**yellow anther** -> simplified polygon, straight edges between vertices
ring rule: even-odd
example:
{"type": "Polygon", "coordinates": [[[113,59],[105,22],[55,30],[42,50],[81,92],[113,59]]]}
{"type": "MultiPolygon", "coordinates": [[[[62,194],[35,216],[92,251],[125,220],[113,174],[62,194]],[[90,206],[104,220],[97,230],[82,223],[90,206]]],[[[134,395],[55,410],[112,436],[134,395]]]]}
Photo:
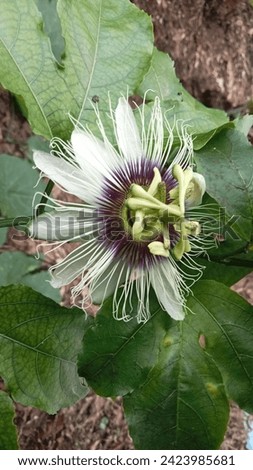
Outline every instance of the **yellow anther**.
{"type": "Polygon", "coordinates": [[[170,255],[169,249],[167,249],[165,248],[163,243],[161,242],[155,241],[157,242],[151,242],[148,246],[150,253],[156,256],[158,256],[169,257],[170,255]]]}
{"type": "Polygon", "coordinates": [[[201,228],[199,222],[195,221],[185,221],[184,223],[186,231],[187,231],[188,235],[197,236],[201,233],[201,228]]]}
{"type": "Polygon", "coordinates": [[[200,226],[198,222],[196,221],[190,221],[186,220],[181,222],[180,227],[177,227],[176,230],[181,232],[180,235],[180,239],[173,249],[173,253],[176,258],[176,259],[180,260],[182,258],[183,254],[191,251],[191,247],[190,242],[188,238],[189,235],[195,236],[199,235],[200,231],[200,226]]]}

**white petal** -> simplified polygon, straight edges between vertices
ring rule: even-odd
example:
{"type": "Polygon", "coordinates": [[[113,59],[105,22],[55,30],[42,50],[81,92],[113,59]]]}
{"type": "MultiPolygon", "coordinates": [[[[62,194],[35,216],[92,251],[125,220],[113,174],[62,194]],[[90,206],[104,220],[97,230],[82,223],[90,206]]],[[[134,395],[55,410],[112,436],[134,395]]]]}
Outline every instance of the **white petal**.
{"type": "Polygon", "coordinates": [[[124,267],[123,263],[119,262],[116,266],[111,265],[106,269],[102,273],[98,280],[94,281],[90,287],[92,300],[94,304],[100,304],[107,298],[115,292],[116,288],[124,283],[126,278],[126,274],[127,270],[124,267]]]}
{"type": "Polygon", "coordinates": [[[117,107],[115,111],[116,122],[117,138],[119,147],[123,154],[126,159],[132,160],[136,160],[142,156],[143,152],[140,136],[133,112],[130,106],[125,98],[120,98],[117,107]]]}
{"type": "Polygon", "coordinates": [[[69,210],[61,211],[53,210],[55,211],[47,212],[33,219],[28,227],[30,235],[34,238],[42,240],[70,240],[78,237],[87,235],[91,232],[92,224],[90,217],[91,213],[85,213],[85,210],[78,211],[76,210],[69,210]]]}
{"type": "Polygon", "coordinates": [[[94,174],[100,178],[107,175],[109,169],[114,167],[117,162],[117,155],[111,149],[107,148],[103,142],[95,137],[83,131],[77,129],[72,132],[71,138],[71,142],[77,161],[81,168],[85,171],[86,175],[90,175],[94,181],[94,174]],[[91,172],[91,175],[88,174],[91,172]]]}
{"type": "Polygon", "coordinates": [[[179,274],[176,270],[172,265],[170,261],[168,261],[158,264],[150,270],[150,277],[151,283],[156,294],[158,301],[171,317],[176,320],[184,320],[185,314],[183,307],[183,301],[182,296],[179,290],[177,279],[178,279],[179,274]]]}
{"type": "Polygon", "coordinates": [[[65,258],[59,263],[51,268],[50,271],[52,277],[51,284],[54,288],[59,288],[70,283],[84,271],[88,262],[90,258],[90,253],[86,254],[85,245],[82,245],[73,251],[65,258]]]}
{"type": "Polygon", "coordinates": [[[191,184],[193,184],[193,189],[190,195],[186,200],[188,207],[194,207],[200,205],[202,201],[202,198],[206,190],[206,185],[205,178],[201,174],[194,172],[191,180],[191,184]]]}
{"type": "Polygon", "coordinates": [[[59,158],[49,154],[37,150],[34,154],[34,161],[37,167],[54,182],[62,187],[70,193],[80,198],[81,200],[93,203],[95,197],[100,195],[100,186],[96,186],[96,180],[92,188],[88,187],[84,172],[73,165],[67,162],[63,158],[59,158]]]}

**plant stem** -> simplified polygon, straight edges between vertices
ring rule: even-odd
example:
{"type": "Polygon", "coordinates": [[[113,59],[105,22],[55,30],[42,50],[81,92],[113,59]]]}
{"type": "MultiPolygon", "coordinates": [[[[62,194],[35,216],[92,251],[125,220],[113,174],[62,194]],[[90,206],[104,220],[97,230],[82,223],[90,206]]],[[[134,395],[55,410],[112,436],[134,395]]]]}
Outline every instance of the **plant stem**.
{"type": "Polygon", "coordinates": [[[21,226],[23,227],[33,218],[31,217],[14,217],[16,218],[0,219],[0,228],[10,227],[14,227],[17,228],[21,226]]]}
{"type": "MultiPolygon", "coordinates": [[[[247,254],[249,250],[248,251],[249,243],[245,241],[245,245],[224,256],[218,255],[220,256],[214,256],[216,255],[210,253],[208,257],[210,261],[228,266],[236,267],[237,266],[253,268],[253,258],[251,259],[235,258],[236,255],[245,254],[247,254]]],[[[207,259],[204,255],[199,257],[207,259]]]]}
{"type": "Polygon", "coordinates": [[[227,259],[216,261],[217,262],[224,265],[229,266],[235,267],[237,266],[244,267],[253,268],[253,260],[242,259],[232,258],[227,258],[227,259]]]}
{"type": "Polygon", "coordinates": [[[36,213],[36,216],[38,216],[44,213],[45,209],[45,205],[48,199],[49,194],[50,195],[54,185],[53,181],[49,180],[45,189],[45,191],[38,206],[36,213]]]}

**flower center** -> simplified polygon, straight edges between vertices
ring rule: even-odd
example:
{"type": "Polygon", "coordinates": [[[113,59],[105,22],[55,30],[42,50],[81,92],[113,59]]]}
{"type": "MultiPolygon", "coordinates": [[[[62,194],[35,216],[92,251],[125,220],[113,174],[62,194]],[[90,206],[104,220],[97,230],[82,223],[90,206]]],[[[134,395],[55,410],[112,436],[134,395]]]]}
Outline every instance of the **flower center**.
{"type": "Polygon", "coordinates": [[[178,163],[173,168],[173,177],[177,180],[178,185],[170,191],[170,202],[166,204],[166,186],[162,179],[161,175],[157,167],[154,168],[154,176],[149,187],[143,187],[137,184],[132,184],[124,204],[122,213],[125,229],[132,237],[133,241],[144,242],[156,239],[156,233],[163,241],[153,241],[147,245],[151,254],[157,256],[169,257],[172,252],[177,259],[181,259],[185,252],[189,252],[191,248],[188,236],[199,234],[200,230],[198,222],[192,222],[185,219],[185,203],[187,196],[191,190],[191,183],[193,172],[189,167],[185,171],[178,163]],[[179,237],[179,241],[171,248],[170,231],[170,225],[175,230],[179,237]]]}

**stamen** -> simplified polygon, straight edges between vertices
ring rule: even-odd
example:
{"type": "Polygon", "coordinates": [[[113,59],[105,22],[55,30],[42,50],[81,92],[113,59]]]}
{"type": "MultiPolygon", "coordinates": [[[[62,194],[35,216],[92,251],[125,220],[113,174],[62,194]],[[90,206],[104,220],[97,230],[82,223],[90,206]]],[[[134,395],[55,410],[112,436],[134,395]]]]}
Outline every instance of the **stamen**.
{"type": "Polygon", "coordinates": [[[158,189],[159,185],[162,181],[162,179],[159,171],[158,168],[155,167],[154,170],[154,177],[151,183],[147,192],[151,195],[154,196],[158,189]]]}
{"type": "Polygon", "coordinates": [[[195,221],[185,221],[185,227],[189,235],[198,236],[201,232],[201,228],[199,222],[195,221]]]}
{"type": "Polygon", "coordinates": [[[170,255],[169,249],[166,249],[163,243],[158,241],[154,241],[156,242],[151,242],[148,246],[150,253],[156,256],[158,256],[169,257],[170,255]]]}
{"type": "Polygon", "coordinates": [[[191,251],[191,245],[188,239],[188,235],[195,236],[199,235],[201,230],[198,222],[186,220],[181,222],[181,225],[179,230],[181,231],[180,239],[173,249],[173,253],[175,257],[177,260],[181,260],[182,257],[184,253],[187,253],[191,251]]]}
{"type": "Polygon", "coordinates": [[[173,250],[173,253],[175,257],[177,260],[181,260],[184,254],[191,251],[191,247],[188,238],[185,238],[185,236],[182,231],[181,236],[181,237],[179,241],[176,245],[173,250]]]}

